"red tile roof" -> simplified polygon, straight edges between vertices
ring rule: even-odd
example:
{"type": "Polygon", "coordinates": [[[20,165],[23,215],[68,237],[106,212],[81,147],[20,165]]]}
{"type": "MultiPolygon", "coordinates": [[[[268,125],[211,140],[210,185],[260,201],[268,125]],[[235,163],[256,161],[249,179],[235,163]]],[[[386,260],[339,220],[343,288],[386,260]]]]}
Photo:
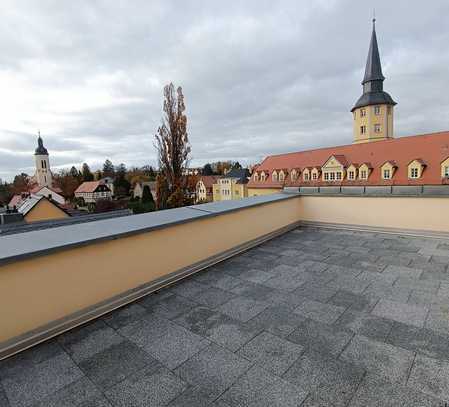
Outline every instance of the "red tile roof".
{"type": "MultiPolygon", "coordinates": [[[[354,163],[366,164],[373,169],[367,181],[350,181],[345,178],[343,181],[329,183],[333,184],[354,185],[360,184],[367,185],[414,185],[419,184],[433,185],[442,184],[441,171],[441,163],[449,157],[449,131],[443,132],[398,138],[366,143],[347,145],[269,156],[257,167],[257,173],[264,171],[271,175],[272,171],[287,168],[291,169],[296,168],[302,170],[306,168],[320,167],[332,156],[339,157],[343,156],[347,165],[354,163]],[[414,160],[420,160],[426,164],[421,178],[414,180],[409,179],[407,168],[409,163],[414,160]],[[391,180],[382,180],[380,168],[386,161],[393,161],[398,168],[391,180]]],[[[255,181],[253,176],[248,184],[248,188],[282,188],[282,186],[291,186],[307,184],[314,184],[313,180],[305,183],[300,175],[294,183],[289,176],[285,182],[273,182],[269,175],[265,181],[255,181]]],[[[321,180],[317,184],[325,184],[321,180]]]]}
{"type": "Polygon", "coordinates": [[[201,180],[204,184],[206,188],[212,188],[213,184],[216,183],[219,177],[217,176],[201,176],[199,180],[201,180]]]}
{"type": "Polygon", "coordinates": [[[95,192],[95,191],[99,185],[103,185],[103,182],[101,181],[91,181],[89,182],[83,182],[75,191],[75,193],[91,193],[95,192]]]}

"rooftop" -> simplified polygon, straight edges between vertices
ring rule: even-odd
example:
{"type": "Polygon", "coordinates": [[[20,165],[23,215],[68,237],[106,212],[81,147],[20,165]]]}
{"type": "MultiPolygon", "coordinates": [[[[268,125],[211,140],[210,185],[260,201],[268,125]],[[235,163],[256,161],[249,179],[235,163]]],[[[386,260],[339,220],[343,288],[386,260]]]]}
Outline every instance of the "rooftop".
{"type": "Polygon", "coordinates": [[[0,362],[0,406],[16,407],[21,406],[204,406],[221,407],[244,406],[322,406],[443,406],[449,399],[449,240],[386,234],[302,227],[292,231],[186,279],[52,340],[0,362]]]}

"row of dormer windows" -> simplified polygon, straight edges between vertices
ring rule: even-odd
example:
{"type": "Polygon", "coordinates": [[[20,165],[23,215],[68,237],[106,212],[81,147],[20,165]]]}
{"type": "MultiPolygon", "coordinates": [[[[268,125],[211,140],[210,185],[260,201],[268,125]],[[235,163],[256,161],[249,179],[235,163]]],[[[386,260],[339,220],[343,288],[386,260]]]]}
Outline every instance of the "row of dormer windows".
{"type": "MultiPolygon", "coordinates": [[[[348,181],[367,180],[373,170],[364,164],[361,167],[357,168],[350,166],[346,171],[342,170],[322,170],[318,167],[304,169],[302,172],[303,181],[316,181],[321,179],[326,182],[339,182],[346,178],[348,181]]],[[[408,179],[420,179],[425,168],[425,164],[420,162],[420,160],[416,160],[407,167],[408,179]]],[[[398,169],[393,162],[386,162],[380,169],[380,175],[383,180],[392,180],[398,169]]],[[[288,173],[286,170],[274,170],[271,175],[272,182],[284,182],[288,173]]],[[[261,172],[255,172],[253,176],[254,181],[266,181],[269,176],[268,172],[263,171],[261,172]]],[[[299,169],[293,169],[290,173],[290,178],[293,183],[298,180],[301,172],[299,169]]],[[[449,165],[442,165],[442,177],[449,178],[449,165]]]]}

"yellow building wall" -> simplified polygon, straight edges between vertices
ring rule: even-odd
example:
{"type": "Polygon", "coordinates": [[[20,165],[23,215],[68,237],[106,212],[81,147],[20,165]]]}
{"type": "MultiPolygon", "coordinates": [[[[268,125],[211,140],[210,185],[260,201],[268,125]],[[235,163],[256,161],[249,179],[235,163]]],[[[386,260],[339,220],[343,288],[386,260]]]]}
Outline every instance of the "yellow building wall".
{"type": "Polygon", "coordinates": [[[278,193],[282,191],[282,188],[248,188],[247,191],[248,197],[254,196],[258,196],[267,195],[278,193]]]}
{"type": "Polygon", "coordinates": [[[69,215],[65,212],[47,200],[42,198],[33,209],[29,212],[27,214],[23,219],[28,223],[38,221],[43,221],[47,220],[60,219],[69,217],[69,215]]]}
{"type": "Polygon", "coordinates": [[[394,107],[391,105],[391,114],[388,116],[388,105],[373,105],[356,109],[353,113],[355,116],[353,122],[354,143],[359,143],[380,140],[393,137],[393,123],[394,107]],[[374,128],[375,124],[381,124],[381,130],[379,133],[375,133],[374,128]],[[362,135],[360,132],[360,128],[362,125],[366,126],[366,133],[362,135]],[[375,114],[375,106],[380,106],[380,115],[375,114]],[[360,113],[362,109],[365,109],[366,115],[362,117],[360,113]]]}

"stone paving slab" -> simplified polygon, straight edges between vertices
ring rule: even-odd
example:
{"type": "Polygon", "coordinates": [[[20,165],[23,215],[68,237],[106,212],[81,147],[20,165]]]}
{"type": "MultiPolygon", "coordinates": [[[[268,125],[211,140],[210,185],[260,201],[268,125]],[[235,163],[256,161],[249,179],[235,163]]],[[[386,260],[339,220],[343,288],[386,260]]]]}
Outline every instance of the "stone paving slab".
{"type": "Polygon", "coordinates": [[[263,332],[244,345],[237,353],[241,356],[253,362],[257,362],[263,369],[267,370],[276,375],[281,376],[303,352],[303,347],[284,339],[275,336],[269,333],[263,332]]]}
{"type": "Polygon", "coordinates": [[[102,407],[135,406],[203,407],[270,406],[333,407],[390,406],[443,407],[449,400],[449,241],[376,233],[331,229],[299,228],[149,295],[81,327],[12,357],[0,363],[0,407],[102,407]]]}
{"type": "Polygon", "coordinates": [[[221,399],[226,402],[231,406],[260,407],[296,407],[300,405],[307,396],[307,392],[302,388],[271,374],[259,367],[254,367],[242,377],[228,390],[223,395],[221,399]]]}
{"type": "Polygon", "coordinates": [[[295,312],[309,318],[325,323],[332,323],[336,321],[345,310],[344,307],[337,306],[330,304],[325,304],[317,301],[305,300],[299,307],[295,309],[295,312]]]}
{"type": "Polygon", "coordinates": [[[364,369],[348,362],[315,352],[307,352],[301,356],[282,377],[288,381],[313,394],[316,399],[326,402],[333,406],[345,406],[355,392],[364,375],[364,369]]]}
{"type": "Polygon", "coordinates": [[[377,304],[373,309],[372,313],[377,316],[396,321],[405,323],[419,327],[423,327],[428,311],[427,307],[417,306],[419,305],[404,304],[393,301],[382,299],[377,304]]]}
{"type": "Polygon", "coordinates": [[[351,341],[347,348],[342,353],[341,358],[373,373],[378,375],[385,376],[394,382],[405,383],[415,356],[413,352],[364,337],[357,334],[351,341]]]}
{"type": "Polygon", "coordinates": [[[417,355],[407,383],[409,386],[419,390],[426,394],[439,398],[446,401],[449,401],[449,362],[438,360],[421,355],[417,355]]]}
{"type": "Polygon", "coordinates": [[[187,361],[176,369],[175,373],[188,383],[199,386],[206,391],[218,395],[230,386],[243,374],[251,367],[251,363],[245,359],[215,344],[211,344],[200,352],[192,357],[187,361]]]}

